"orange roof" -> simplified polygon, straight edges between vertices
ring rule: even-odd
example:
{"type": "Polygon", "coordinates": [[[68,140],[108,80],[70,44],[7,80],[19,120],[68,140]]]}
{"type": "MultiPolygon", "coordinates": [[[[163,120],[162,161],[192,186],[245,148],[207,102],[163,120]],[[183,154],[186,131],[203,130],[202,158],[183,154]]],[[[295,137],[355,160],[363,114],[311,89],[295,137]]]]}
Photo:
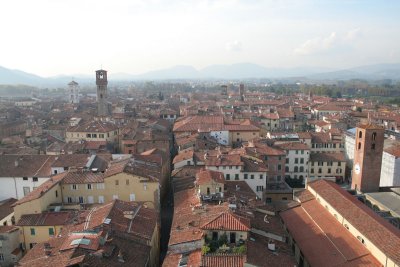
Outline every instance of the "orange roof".
{"type": "Polygon", "coordinates": [[[311,266],[356,266],[362,262],[367,266],[381,266],[378,262],[362,244],[350,233],[323,207],[319,203],[315,198],[304,203],[300,206],[281,212],[280,215],[294,240],[295,240],[307,260],[311,266]]]}
{"type": "Polygon", "coordinates": [[[397,264],[400,264],[400,256],[399,252],[400,244],[400,232],[392,225],[374,212],[369,208],[347,192],[334,183],[323,180],[319,180],[308,183],[308,186],[315,190],[318,195],[325,200],[340,214],[348,221],[362,234],[376,246],[392,260],[397,264]]]}
{"type": "Polygon", "coordinates": [[[204,255],[201,260],[201,265],[199,266],[210,267],[229,267],[227,266],[243,267],[246,258],[244,255],[232,254],[219,254],[215,255],[204,255]]]}
{"type": "Polygon", "coordinates": [[[224,174],[221,172],[209,170],[202,170],[196,174],[196,183],[199,185],[206,184],[212,181],[219,183],[225,183],[224,174]]]}
{"type": "Polygon", "coordinates": [[[381,130],[385,129],[381,126],[375,124],[369,123],[365,124],[359,124],[358,123],[357,128],[367,129],[371,129],[381,130]]]}
{"type": "Polygon", "coordinates": [[[212,220],[201,226],[201,229],[206,230],[220,230],[241,231],[249,231],[250,229],[250,221],[249,219],[240,217],[229,212],[225,212],[220,214],[212,220]]]}

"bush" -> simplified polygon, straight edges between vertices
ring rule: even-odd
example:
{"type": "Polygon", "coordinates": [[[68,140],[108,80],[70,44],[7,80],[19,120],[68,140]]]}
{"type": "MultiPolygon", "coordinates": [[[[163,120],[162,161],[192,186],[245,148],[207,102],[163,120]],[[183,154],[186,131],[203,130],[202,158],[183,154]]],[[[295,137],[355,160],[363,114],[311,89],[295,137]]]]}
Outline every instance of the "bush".
{"type": "Polygon", "coordinates": [[[208,245],[204,245],[203,247],[202,245],[202,255],[203,255],[207,254],[210,250],[210,247],[208,245]]]}
{"type": "Polygon", "coordinates": [[[246,246],[244,245],[242,245],[238,247],[234,247],[233,249],[233,253],[240,254],[245,254],[246,252],[246,246]]]}
{"type": "Polygon", "coordinates": [[[219,248],[219,244],[218,240],[212,240],[212,242],[211,240],[209,244],[210,250],[210,252],[214,252],[219,248]]]}
{"type": "Polygon", "coordinates": [[[228,243],[228,239],[226,233],[223,233],[220,237],[218,241],[219,247],[221,247],[223,245],[228,243]]]}

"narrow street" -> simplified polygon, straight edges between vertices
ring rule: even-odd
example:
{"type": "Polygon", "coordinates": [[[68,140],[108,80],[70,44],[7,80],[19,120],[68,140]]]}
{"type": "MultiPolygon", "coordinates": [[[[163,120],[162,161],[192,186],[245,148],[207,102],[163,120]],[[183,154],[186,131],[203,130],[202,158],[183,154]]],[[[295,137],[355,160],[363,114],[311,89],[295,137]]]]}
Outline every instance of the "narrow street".
{"type": "Polygon", "coordinates": [[[160,255],[160,265],[161,265],[166,255],[168,248],[168,244],[170,235],[170,231],[172,222],[173,214],[173,195],[172,188],[169,188],[169,190],[166,197],[162,203],[161,212],[161,226],[160,255]]]}

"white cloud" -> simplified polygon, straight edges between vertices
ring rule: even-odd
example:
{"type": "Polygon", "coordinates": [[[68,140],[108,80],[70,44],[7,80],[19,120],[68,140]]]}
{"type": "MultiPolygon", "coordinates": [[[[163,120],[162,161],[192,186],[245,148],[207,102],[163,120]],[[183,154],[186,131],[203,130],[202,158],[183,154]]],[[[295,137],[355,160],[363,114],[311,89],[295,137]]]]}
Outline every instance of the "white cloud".
{"type": "Polygon", "coordinates": [[[226,43],[226,50],[228,51],[232,51],[237,52],[242,51],[242,43],[240,41],[236,40],[234,40],[234,41],[226,43]]]}
{"type": "Polygon", "coordinates": [[[356,40],[357,39],[362,35],[361,30],[360,28],[358,28],[348,31],[345,37],[345,40],[350,41],[356,40]]]}
{"type": "Polygon", "coordinates": [[[315,53],[327,50],[333,47],[334,47],[338,40],[336,32],[332,32],[330,35],[324,38],[319,37],[311,39],[308,40],[298,47],[294,49],[294,53],[298,55],[306,55],[315,53]]]}

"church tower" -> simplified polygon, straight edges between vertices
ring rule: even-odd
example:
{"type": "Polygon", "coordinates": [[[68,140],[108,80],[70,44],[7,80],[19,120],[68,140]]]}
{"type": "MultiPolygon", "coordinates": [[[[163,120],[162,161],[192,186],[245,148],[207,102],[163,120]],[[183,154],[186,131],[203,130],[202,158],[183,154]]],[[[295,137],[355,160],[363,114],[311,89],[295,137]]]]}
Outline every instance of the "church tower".
{"type": "Polygon", "coordinates": [[[356,129],[356,135],[354,155],[354,165],[352,175],[352,184],[351,188],[359,192],[367,193],[370,192],[378,192],[379,190],[380,178],[382,159],[384,140],[384,128],[370,123],[358,125],[356,129]]]}
{"type": "Polygon", "coordinates": [[[108,100],[107,83],[108,85],[107,76],[107,71],[103,70],[97,70],[96,73],[97,96],[98,112],[98,116],[106,116],[110,115],[109,112],[108,103],[107,98],[108,100]]]}
{"type": "Polygon", "coordinates": [[[72,104],[78,104],[79,102],[79,84],[76,82],[72,80],[69,84],[68,82],[69,90],[68,88],[69,96],[69,103],[72,104]]]}

